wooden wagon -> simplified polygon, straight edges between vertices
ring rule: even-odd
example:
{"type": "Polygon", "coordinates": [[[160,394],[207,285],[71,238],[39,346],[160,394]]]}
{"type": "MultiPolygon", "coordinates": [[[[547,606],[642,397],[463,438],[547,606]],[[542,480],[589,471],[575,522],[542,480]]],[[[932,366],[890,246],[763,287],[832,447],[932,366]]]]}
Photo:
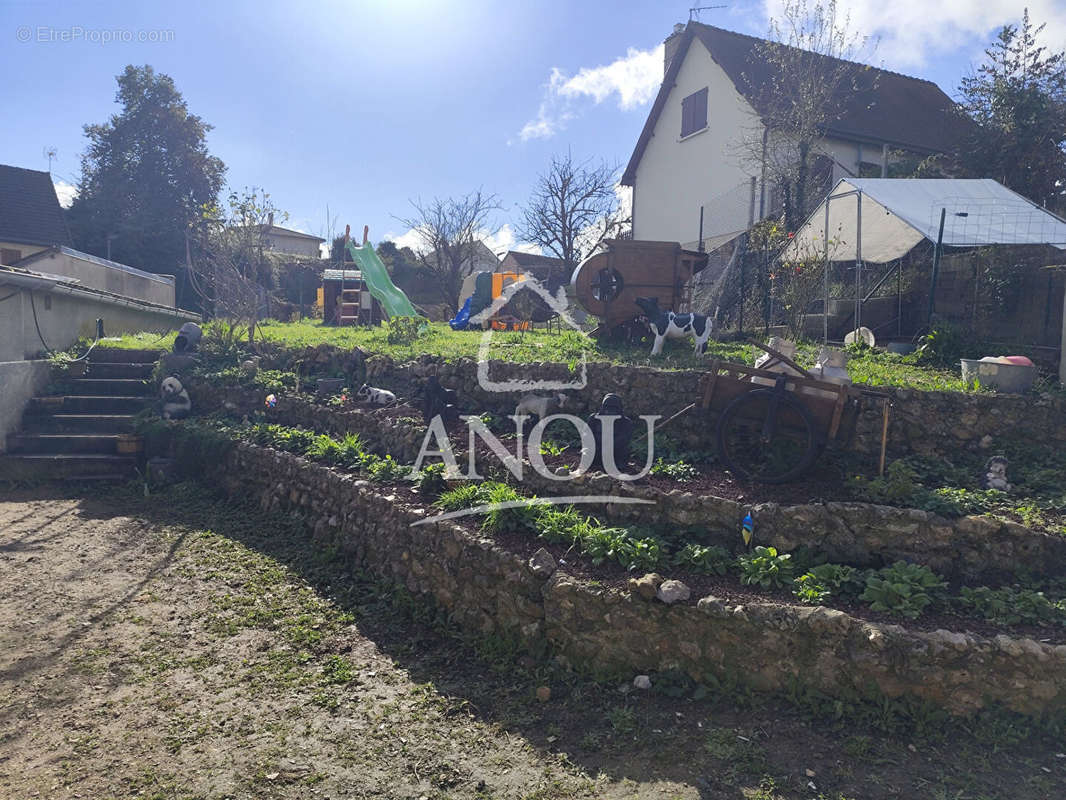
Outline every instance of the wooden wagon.
{"type": "Polygon", "coordinates": [[[677,242],[608,239],[606,249],[587,258],[575,270],[571,280],[578,301],[584,309],[601,320],[600,330],[611,330],[643,313],[635,303],[636,297],[655,297],[660,307],[682,313],[691,311],[691,283],[693,276],[707,265],[707,254],[683,249],[677,242]]]}
{"type": "Polygon", "coordinates": [[[883,424],[880,469],[883,473],[888,419],[888,396],[881,393],[820,380],[781,356],[798,374],[786,374],[730,362],[712,361],[700,384],[700,395],[695,404],[701,410],[717,416],[717,443],[719,459],[739,477],[769,483],[781,483],[796,479],[809,469],[823,447],[854,426],[861,395],[880,398],[883,405],[883,424]]]}

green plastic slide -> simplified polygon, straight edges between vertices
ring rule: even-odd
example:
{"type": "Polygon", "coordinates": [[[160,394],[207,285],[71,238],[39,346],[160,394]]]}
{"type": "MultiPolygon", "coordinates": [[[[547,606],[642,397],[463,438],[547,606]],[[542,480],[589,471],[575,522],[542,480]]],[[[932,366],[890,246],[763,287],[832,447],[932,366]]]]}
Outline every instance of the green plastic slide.
{"type": "Polygon", "coordinates": [[[419,315],[404,292],[394,285],[389,277],[385,266],[371,245],[366,241],[362,247],[356,247],[352,240],[346,242],[347,249],[358,266],[363,280],[372,295],[381,305],[390,318],[401,316],[418,317],[419,315]]]}

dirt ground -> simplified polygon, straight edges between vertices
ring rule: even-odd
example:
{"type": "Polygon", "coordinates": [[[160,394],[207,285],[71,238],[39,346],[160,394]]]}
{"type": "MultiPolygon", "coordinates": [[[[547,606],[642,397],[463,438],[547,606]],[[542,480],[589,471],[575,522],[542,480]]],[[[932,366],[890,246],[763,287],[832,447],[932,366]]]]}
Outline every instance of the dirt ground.
{"type": "Polygon", "coordinates": [[[738,694],[695,700],[679,691],[637,692],[624,685],[593,683],[492,640],[470,641],[449,630],[425,606],[349,570],[332,554],[315,550],[300,519],[266,517],[182,485],[146,497],[138,486],[78,493],[50,488],[0,488],[0,798],[335,798],[750,798],[848,798],[1058,798],[1066,796],[1066,754],[1061,746],[1010,724],[994,722],[889,735],[858,721],[802,713],[781,701],[738,694]],[[552,690],[546,703],[535,696],[542,685],[552,690]]]}

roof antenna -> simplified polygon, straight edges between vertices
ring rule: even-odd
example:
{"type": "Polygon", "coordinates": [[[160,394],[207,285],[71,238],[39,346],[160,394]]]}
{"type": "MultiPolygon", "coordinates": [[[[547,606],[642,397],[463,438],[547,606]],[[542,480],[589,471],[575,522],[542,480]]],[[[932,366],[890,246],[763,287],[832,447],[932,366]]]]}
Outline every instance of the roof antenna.
{"type": "Polygon", "coordinates": [[[57,157],[57,148],[53,146],[50,146],[43,149],[43,154],[48,160],[48,172],[51,173],[52,164],[53,160],[57,157]]]}
{"type": "Polygon", "coordinates": [[[724,5],[713,5],[715,6],[695,7],[689,9],[689,21],[700,21],[700,12],[707,10],[724,9],[729,6],[724,5]]]}

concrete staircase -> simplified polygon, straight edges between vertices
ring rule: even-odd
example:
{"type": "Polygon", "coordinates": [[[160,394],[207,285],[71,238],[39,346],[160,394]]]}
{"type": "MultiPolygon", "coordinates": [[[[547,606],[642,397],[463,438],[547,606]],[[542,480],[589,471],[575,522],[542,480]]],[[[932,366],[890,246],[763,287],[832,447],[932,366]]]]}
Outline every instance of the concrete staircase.
{"type": "Polygon", "coordinates": [[[90,353],[85,377],[67,379],[64,393],[33,398],[24,413],[22,431],[8,435],[6,455],[0,456],[0,480],[124,480],[133,476],[138,456],[118,453],[119,435],[132,432],[133,415],[155,402],[154,389],[149,380],[159,353],[151,350],[108,349],[97,347],[90,353]]]}

